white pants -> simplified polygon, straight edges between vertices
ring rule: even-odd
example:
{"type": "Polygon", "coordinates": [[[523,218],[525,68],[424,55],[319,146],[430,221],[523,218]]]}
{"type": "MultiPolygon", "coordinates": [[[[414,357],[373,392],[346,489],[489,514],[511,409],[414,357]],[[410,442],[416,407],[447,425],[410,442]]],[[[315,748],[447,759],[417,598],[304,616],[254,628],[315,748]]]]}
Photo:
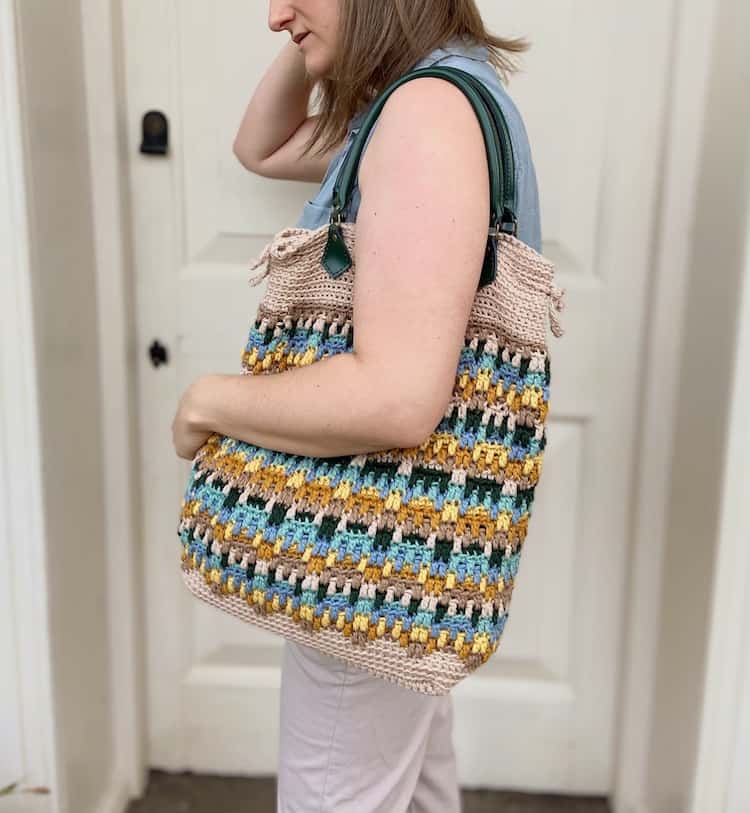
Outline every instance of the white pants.
{"type": "Polygon", "coordinates": [[[277,786],[277,813],[462,813],[452,738],[452,695],[431,696],[407,689],[304,645],[285,639],[281,675],[280,732],[277,786]]]}

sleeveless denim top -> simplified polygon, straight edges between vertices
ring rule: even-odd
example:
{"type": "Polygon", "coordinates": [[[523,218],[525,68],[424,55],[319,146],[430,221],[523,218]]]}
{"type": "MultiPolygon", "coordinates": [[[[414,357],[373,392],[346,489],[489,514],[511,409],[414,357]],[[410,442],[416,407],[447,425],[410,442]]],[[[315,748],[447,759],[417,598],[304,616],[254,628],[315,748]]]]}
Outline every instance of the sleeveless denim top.
{"type": "MultiPolygon", "coordinates": [[[[457,67],[479,78],[492,92],[506,118],[514,154],[517,195],[518,238],[541,254],[540,211],[536,176],[528,137],[520,112],[506,91],[494,66],[487,60],[488,52],[486,47],[478,43],[468,43],[455,38],[437,48],[412,67],[419,68],[437,64],[457,67]]],[[[350,120],[346,140],[341,150],[332,157],[316,196],[305,203],[296,227],[316,229],[329,221],[333,188],[339,169],[367,112],[366,108],[350,120]]],[[[358,186],[356,181],[345,220],[355,222],[361,198],[358,186]]],[[[375,130],[377,121],[369,133],[367,143],[375,130]]]]}

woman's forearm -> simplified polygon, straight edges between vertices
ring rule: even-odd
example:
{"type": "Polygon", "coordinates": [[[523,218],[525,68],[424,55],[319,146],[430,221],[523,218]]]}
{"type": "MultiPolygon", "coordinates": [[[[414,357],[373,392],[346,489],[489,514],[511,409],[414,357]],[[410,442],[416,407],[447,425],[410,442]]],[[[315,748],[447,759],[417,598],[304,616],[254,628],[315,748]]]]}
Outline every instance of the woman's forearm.
{"type": "Polygon", "coordinates": [[[235,155],[247,169],[253,170],[290,138],[307,118],[309,97],[314,83],[305,70],[304,56],[294,42],[289,41],[282,48],[266,70],[248,104],[234,142],[235,155]]]}
{"type": "Polygon", "coordinates": [[[342,353],[322,359],[313,364],[267,375],[219,374],[206,376],[198,380],[189,420],[194,429],[223,434],[256,445],[289,453],[322,457],[359,454],[388,448],[417,446],[430,432],[425,423],[425,410],[415,404],[410,406],[408,396],[390,397],[390,390],[383,376],[366,367],[354,353],[342,353]]]}

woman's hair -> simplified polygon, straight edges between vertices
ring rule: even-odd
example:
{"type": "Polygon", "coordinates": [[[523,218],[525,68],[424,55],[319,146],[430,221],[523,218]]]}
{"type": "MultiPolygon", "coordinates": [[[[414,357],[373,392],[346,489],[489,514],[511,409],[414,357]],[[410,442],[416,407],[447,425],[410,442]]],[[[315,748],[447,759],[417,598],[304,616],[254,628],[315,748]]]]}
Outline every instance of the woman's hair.
{"type": "Polygon", "coordinates": [[[305,154],[317,143],[320,154],[334,147],[344,139],[350,120],[387,87],[433,50],[456,37],[488,48],[488,58],[506,84],[509,74],[519,69],[510,55],[529,49],[529,43],[524,38],[506,39],[491,34],[485,27],[475,0],[340,0],[339,44],[330,76],[316,81],[316,103],[319,119],[305,147],[305,154]]]}

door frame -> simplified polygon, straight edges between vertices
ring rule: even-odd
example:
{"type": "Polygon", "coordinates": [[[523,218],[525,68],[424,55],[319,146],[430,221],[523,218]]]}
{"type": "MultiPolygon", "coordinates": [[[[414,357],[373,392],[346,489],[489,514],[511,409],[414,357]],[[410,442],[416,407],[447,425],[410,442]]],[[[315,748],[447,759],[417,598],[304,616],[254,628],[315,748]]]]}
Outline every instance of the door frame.
{"type": "MultiPolygon", "coordinates": [[[[45,589],[27,589],[31,584],[44,585],[47,580],[48,541],[45,517],[38,511],[43,490],[39,398],[36,379],[36,353],[33,314],[31,261],[32,244],[30,231],[22,111],[23,81],[18,69],[16,8],[12,0],[0,0],[0,205],[0,302],[6,304],[0,324],[0,393],[12,393],[13,397],[0,398],[0,557],[6,568],[3,588],[11,588],[5,599],[0,631],[3,646],[2,703],[13,703],[17,724],[15,735],[4,731],[3,752],[14,749],[23,773],[13,779],[21,781],[21,787],[47,786],[51,794],[35,797],[34,812],[60,813],[61,785],[65,776],[57,769],[60,764],[51,664],[51,643],[48,596],[45,589]]],[[[3,720],[8,720],[11,714],[2,713],[3,720]]]]}
{"type": "MultiPolygon", "coordinates": [[[[138,444],[130,429],[135,423],[132,400],[132,327],[128,310],[129,215],[127,208],[126,130],[119,0],[104,4],[91,0],[81,0],[92,173],[101,310],[99,321],[104,363],[101,369],[103,424],[110,452],[119,465],[108,466],[106,488],[109,533],[106,542],[112,575],[117,572],[121,590],[110,591],[111,655],[120,710],[136,709],[138,713],[114,718],[114,752],[121,757],[113,781],[137,794],[141,789],[147,756],[142,740],[144,657],[138,642],[143,622],[139,615],[143,586],[134,552],[138,541],[136,471],[120,464],[138,444]]],[[[719,0],[674,0],[675,38],[663,155],[665,170],[660,207],[661,242],[655,247],[651,272],[653,297],[647,352],[658,353],[665,362],[658,373],[662,420],[673,425],[677,407],[677,373],[682,343],[680,329],[688,263],[686,235],[692,225],[705,87],[710,66],[713,18],[719,0]]],[[[639,795],[646,784],[651,696],[655,680],[657,626],[642,621],[659,617],[661,602],[661,563],[665,542],[665,499],[670,479],[671,440],[644,413],[637,458],[651,474],[647,490],[640,479],[636,491],[628,583],[639,585],[639,602],[630,602],[623,622],[627,630],[621,655],[618,741],[612,796],[614,811],[646,813],[646,800],[639,795]]],[[[7,160],[12,171],[11,209],[0,209],[0,215],[10,219],[18,261],[13,263],[6,283],[22,306],[9,312],[16,340],[0,347],[2,389],[19,393],[13,409],[0,410],[7,461],[25,460],[25,466],[14,469],[14,477],[23,474],[26,494],[39,494],[39,437],[35,419],[38,397],[27,372],[33,368],[33,335],[27,235],[22,203],[24,194],[20,124],[9,103],[18,91],[11,48],[3,47],[2,90],[7,129],[0,133],[1,160],[7,160]]],[[[48,636],[45,625],[38,626],[37,655],[22,653],[25,667],[37,674],[41,690],[24,705],[45,743],[53,743],[54,709],[49,681],[48,636]]],[[[44,532],[41,521],[33,536],[40,549],[22,548],[17,569],[44,562],[44,532]]],[[[4,490],[0,496],[13,531],[29,533],[30,509],[11,513],[10,497],[4,490]]],[[[0,41],[4,47],[15,38],[10,0],[1,4],[0,41]]],[[[704,744],[709,733],[704,722],[701,753],[696,774],[696,789],[708,780],[712,768],[705,759],[704,744]]],[[[43,618],[46,608],[34,604],[40,598],[21,594],[22,610],[43,618]]],[[[718,644],[712,644],[711,669],[716,670],[718,644]]],[[[717,765],[730,754],[713,752],[717,765]]],[[[705,708],[717,699],[708,691],[705,708]]],[[[54,753],[49,758],[53,771],[58,763],[54,753]]],[[[732,470],[739,466],[736,456],[728,464],[732,470]]],[[[728,609],[716,609],[718,620],[728,609]]],[[[113,788],[112,799],[121,797],[113,788]]]]}
{"type": "MultiPolygon", "coordinates": [[[[117,31],[118,7],[89,0],[80,0],[84,33],[86,95],[97,257],[97,286],[99,317],[102,426],[113,465],[106,467],[106,540],[109,584],[118,583],[118,590],[108,590],[109,650],[112,680],[111,695],[120,701],[111,707],[114,763],[107,790],[96,813],[122,813],[129,799],[140,794],[145,786],[143,659],[140,649],[139,587],[136,577],[140,534],[136,510],[136,473],[129,464],[134,414],[129,397],[132,387],[129,317],[126,292],[129,269],[125,261],[127,240],[123,155],[119,148],[121,88],[117,31]]],[[[37,386],[32,261],[35,236],[28,178],[29,155],[23,115],[36,101],[28,97],[20,68],[17,0],[0,0],[0,179],[0,232],[5,250],[0,258],[0,300],[13,306],[4,308],[0,339],[0,392],[13,393],[13,398],[0,398],[0,510],[2,514],[1,552],[11,586],[48,583],[47,552],[52,543],[45,516],[38,510],[44,493],[40,396],[37,386]],[[13,540],[23,540],[23,545],[8,544],[13,540]]],[[[11,611],[2,629],[3,641],[13,643],[8,658],[17,675],[17,695],[5,699],[18,704],[20,739],[10,745],[19,748],[23,785],[48,786],[51,794],[26,797],[24,810],[63,813],[63,800],[67,798],[65,764],[70,759],[57,736],[62,698],[53,686],[51,609],[46,590],[16,589],[10,597],[11,611]]]]}
{"type": "MultiPolygon", "coordinates": [[[[747,506],[747,484],[750,480],[750,432],[746,418],[750,411],[750,384],[746,372],[750,367],[750,206],[748,206],[743,274],[730,417],[727,430],[728,444],[723,477],[719,535],[710,623],[710,632],[695,778],[692,790],[691,813],[701,813],[708,810],[735,813],[746,809],[750,800],[750,776],[746,769],[750,753],[750,545],[750,512],[747,506]],[[736,698],[736,704],[727,702],[727,698],[736,698]]],[[[746,165],[750,167],[750,143],[746,165]]]]}
{"type": "Polygon", "coordinates": [[[146,739],[145,669],[142,567],[137,448],[136,367],[139,348],[135,344],[131,290],[132,267],[125,111],[124,59],[121,22],[121,0],[80,0],[91,188],[94,215],[93,232],[96,257],[96,280],[98,301],[99,369],[102,436],[107,439],[104,448],[110,459],[103,462],[108,580],[119,589],[108,590],[109,652],[112,679],[111,696],[119,701],[111,708],[114,762],[111,785],[97,813],[121,813],[130,798],[142,795],[148,780],[148,746],[146,739]]]}
{"type": "Polygon", "coordinates": [[[626,584],[638,586],[638,600],[627,603],[621,658],[618,744],[612,792],[613,813],[646,813],[653,697],[657,681],[657,660],[664,579],[669,577],[663,567],[666,550],[669,494],[674,437],[662,427],[676,425],[678,415],[679,375],[691,245],[689,238],[696,218],[697,197],[707,93],[712,62],[715,24],[720,0],[675,0],[673,5],[674,37],[668,84],[670,91],[665,101],[664,138],[662,152],[664,172],[657,216],[660,227],[654,237],[651,289],[652,312],[643,358],[661,358],[664,365],[647,365],[642,393],[660,392],[659,411],[650,409],[645,396],[641,401],[637,459],[648,478],[635,471],[629,565],[626,584]]]}

